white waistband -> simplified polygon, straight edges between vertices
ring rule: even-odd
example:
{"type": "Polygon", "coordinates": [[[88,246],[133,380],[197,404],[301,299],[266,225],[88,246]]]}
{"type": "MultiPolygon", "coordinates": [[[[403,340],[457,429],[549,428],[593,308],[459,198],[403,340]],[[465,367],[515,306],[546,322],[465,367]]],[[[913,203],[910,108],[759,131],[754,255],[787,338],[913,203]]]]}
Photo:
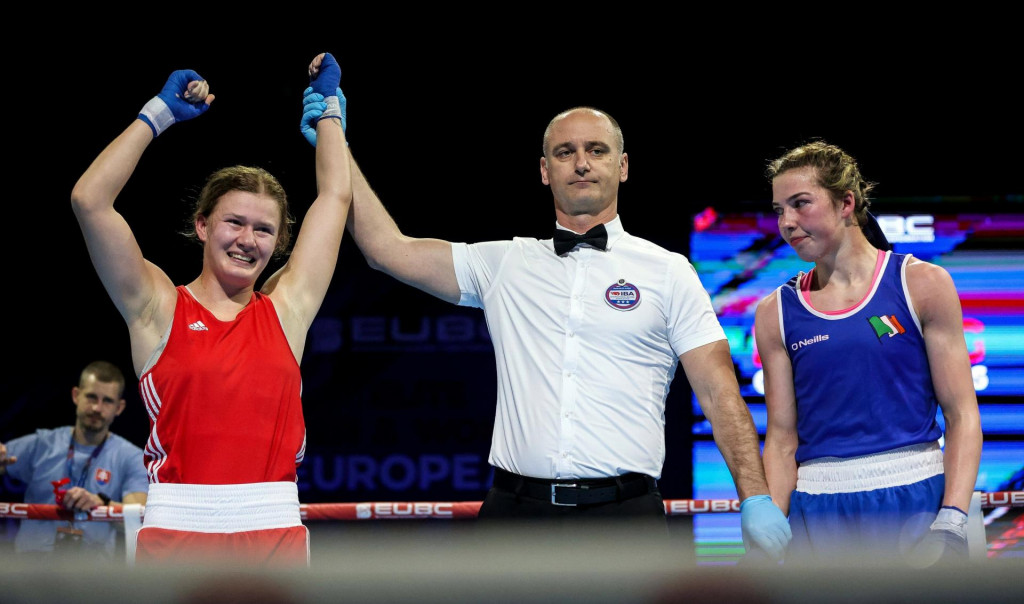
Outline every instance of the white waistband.
{"type": "Polygon", "coordinates": [[[152,527],[206,533],[229,533],[301,526],[301,519],[297,485],[292,482],[261,483],[224,485],[207,485],[160,483],[149,485],[144,515],[143,528],[152,527]]]}
{"type": "Polygon", "coordinates": [[[880,453],[845,459],[832,457],[819,458],[802,463],[797,470],[797,491],[810,494],[826,494],[859,492],[911,484],[943,473],[943,454],[937,441],[899,448],[880,453]]]}

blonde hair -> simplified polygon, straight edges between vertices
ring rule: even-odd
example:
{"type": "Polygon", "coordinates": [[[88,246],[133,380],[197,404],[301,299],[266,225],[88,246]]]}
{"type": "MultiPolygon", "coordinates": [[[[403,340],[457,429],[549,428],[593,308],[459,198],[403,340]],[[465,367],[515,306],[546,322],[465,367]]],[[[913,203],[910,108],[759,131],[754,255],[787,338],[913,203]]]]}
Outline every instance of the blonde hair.
{"type": "Polygon", "coordinates": [[[814,141],[792,149],[768,164],[767,175],[770,180],[789,170],[805,167],[814,167],[818,184],[830,192],[833,202],[837,202],[841,200],[846,191],[851,191],[855,198],[854,215],[859,226],[864,227],[869,223],[868,212],[872,202],[869,195],[876,183],[870,182],[864,179],[855,159],[840,148],[822,141],[814,141]]]}
{"type": "Polygon", "coordinates": [[[221,169],[215,172],[208,178],[201,191],[195,205],[190,228],[185,232],[186,236],[199,241],[194,225],[196,219],[200,216],[210,217],[223,194],[233,191],[242,191],[260,195],[267,195],[276,201],[280,211],[281,219],[275,249],[275,255],[283,254],[288,248],[291,235],[291,227],[295,221],[289,212],[287,197],[283,187],[275,177],[262,168],[245,166],[234,166],[221,169]]]}

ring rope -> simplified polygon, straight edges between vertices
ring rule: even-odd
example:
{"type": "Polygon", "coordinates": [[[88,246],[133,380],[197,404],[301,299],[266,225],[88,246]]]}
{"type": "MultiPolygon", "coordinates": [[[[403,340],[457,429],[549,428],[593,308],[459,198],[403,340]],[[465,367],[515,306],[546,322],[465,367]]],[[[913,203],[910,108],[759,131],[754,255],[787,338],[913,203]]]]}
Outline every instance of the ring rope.
{"type": "MultiPolygon", "coordinates": [[[[301,518],[305,521],[348,521],[402,519],[438,519],[459,520],[476,518],[483,501],[443,502],[431,502],[415,501],[409,502],[313,503],[300,505],[301,518]]],[[[123,522],[125,513],[122,504],[99,506],[87,512],[75,512],[53,504],[8,503],[0,501],[0,517],[35,520],[61,520],[115,522],[123,522]]],[[[739,513],[741,502],[737,499],[669,499],[664,501],[667,516],[690,516],[719,513],[739,513]]],[[[1024,491],[981,492],[981,509],[1012,508],[1024,508],[1024,491]]],[[[140,517],[144,515],[144,506],[132,506],[139,510],[140,517]]]]}

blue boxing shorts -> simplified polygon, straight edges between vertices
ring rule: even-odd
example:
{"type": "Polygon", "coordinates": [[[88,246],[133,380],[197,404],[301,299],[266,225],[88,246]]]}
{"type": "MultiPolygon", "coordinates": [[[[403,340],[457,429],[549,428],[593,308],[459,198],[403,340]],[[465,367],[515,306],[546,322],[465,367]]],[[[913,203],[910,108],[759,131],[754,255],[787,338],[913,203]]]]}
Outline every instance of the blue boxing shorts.
{"type": "Polygon", "coordinates": [[[823,458],[800,464],[796,489],[791,495],[789,519],[793,535],[786,557],[786,564],[856,563],[874,565],[905,556],[927,532],[941,505],[945,487],[941,450],[937,443],[927,443],[849,459],[823,458]]]}

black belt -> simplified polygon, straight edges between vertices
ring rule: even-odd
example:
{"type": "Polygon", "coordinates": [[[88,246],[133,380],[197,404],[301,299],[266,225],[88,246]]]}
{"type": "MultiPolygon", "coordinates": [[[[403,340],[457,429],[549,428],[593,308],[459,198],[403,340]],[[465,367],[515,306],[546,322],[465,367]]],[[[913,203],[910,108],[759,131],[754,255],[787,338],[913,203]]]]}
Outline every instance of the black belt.
{"type": "Polygon", "coordinates": [[[548,501],[554,505],[573,506],[598,504],[628,499],[646,494],[657,490],[657,481],[653,477],[638,473],[630,473],[616,477],[596,479],[544,479],[522,476],[495,467],[494,486],[521,496],[548,501]]]}

